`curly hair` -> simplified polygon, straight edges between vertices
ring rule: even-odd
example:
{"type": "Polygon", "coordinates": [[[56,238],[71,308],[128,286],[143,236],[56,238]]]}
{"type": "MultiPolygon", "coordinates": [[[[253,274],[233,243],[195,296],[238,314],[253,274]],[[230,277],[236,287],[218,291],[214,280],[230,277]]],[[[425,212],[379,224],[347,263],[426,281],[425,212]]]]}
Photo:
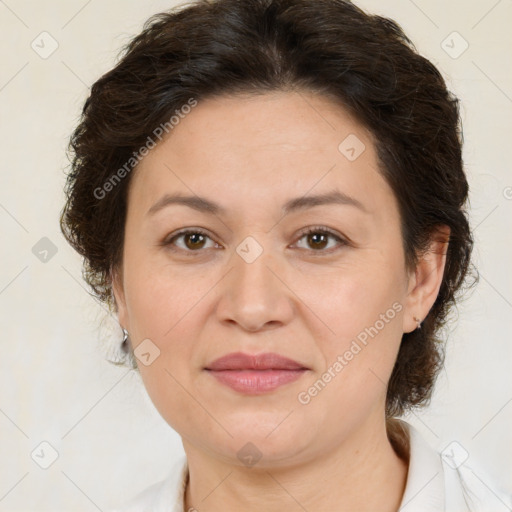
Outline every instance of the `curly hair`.
{"type": "Polygon", "coordinates": [[[418,54],[413,44],[394,20],[366,13],[346,0],[201,0],[149,18],[142,31],[127,44],[116,65],[95,82],[84,105],[80,121],[71,137],[68,150],[71,163],[65,188],[66,202],[59,221],[65,238],[84,259],[83,276],[96,297],[116,310],[112,289],[112,271],[121,263],[127,204],[127,192],[138,149],[145,145],[150,135],[193,97],[197,102],[212,96],[303,90],[321,94],[336,100],[373,134],[381,173],[393,190],[399,205],[404,250],[407,267],[413,269],[418,257],[427,249],[435,228],[443,224],[451,228],[445,270],[438,297],[420,329],[404,334],[387,390],[386,413],[389,418],[428,402],[445,355],[440,334],[470,272],[473,241],[466,213],[468,186],[462,163],[462,135],[458,100],[448,89],[440,73],[430,61],[418,54]]]}

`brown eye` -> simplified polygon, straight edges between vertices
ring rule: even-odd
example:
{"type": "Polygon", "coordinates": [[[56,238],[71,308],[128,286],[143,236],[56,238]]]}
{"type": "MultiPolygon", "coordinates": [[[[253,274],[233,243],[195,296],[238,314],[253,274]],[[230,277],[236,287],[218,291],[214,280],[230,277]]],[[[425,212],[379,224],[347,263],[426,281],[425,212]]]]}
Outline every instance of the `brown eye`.
{"type": "Polygon", "coordinates": [[[327,245],[329,236],[331,236],[323,233],[314,233],[306,235],[309,245],[315,249],[323,249],[327,245]]]}
{"type": "Polygon", "coordinates": [[[313,227],[306,230],[299,239],[298,243],[303,239],[307,240],[305,249],[309,249],[314,252],[324,252],[328,253],[337,248],[336,245],[339,247],[347,245],[347,242],[340,236],[324,228],[313,227]],[[335,242],[329,246],[331,240],[335,242]]]}
{"type": "Polygon", "coordinates": [[[206,249],[218,246],[206,233],[196,229],[194,230],[191,229],[182,231],[173,236],[163,243],[163,245],[168,246],[174,250],[180,250],[186,252],[198,252],[202,249],[206,249]],[[210,246],[206,246],[209,240],[211,242],[210,246]]]}
{"type": "Polygon", "coordinates": [[[202,248],[203,245],[205,241],[205,236],[199,233],[191,233],[193,234],[189,234],[183,235],[186,247],[193,250],[195,249],[202,248]]]}

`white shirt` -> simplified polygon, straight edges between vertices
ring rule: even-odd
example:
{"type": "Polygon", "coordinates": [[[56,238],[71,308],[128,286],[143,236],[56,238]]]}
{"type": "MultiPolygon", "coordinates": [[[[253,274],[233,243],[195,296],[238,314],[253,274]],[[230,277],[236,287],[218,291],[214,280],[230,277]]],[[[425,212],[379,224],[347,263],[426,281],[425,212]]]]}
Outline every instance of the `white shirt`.
{"type": "MultiPolygon", "coordinates": [[[[409,436],[409,466],[406,487],[398,512],[512,512],[512,496],[493,489],[485,475],[475,472],[460,460],[456,445],[442,456],[428,445],[417,430],[408,423],[401,421],[409,436]]],[[[111,512],[184,512],[184,496],[188,475],[187,456],[183,454],[178,457],[166,479],[146,489],[122,507],[111,512]]]]}

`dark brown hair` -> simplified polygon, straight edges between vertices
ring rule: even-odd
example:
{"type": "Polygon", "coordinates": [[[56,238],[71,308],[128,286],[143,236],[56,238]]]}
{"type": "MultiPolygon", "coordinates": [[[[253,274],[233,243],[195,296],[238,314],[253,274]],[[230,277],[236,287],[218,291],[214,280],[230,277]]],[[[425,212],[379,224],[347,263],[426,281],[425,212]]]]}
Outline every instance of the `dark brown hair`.
{"type": "Polygon", "coordinates": [[[197,2],[150,18],[139,35],[131,40],[115,67],[95,82],[83,108],[82,117],[70,140],[71,167],[66,184],[67,201],[61,215],[61,228],[68,242],[84,257],[84,276],[96,297],[115,309],[111,286],[111,270],[121,263],[130,173],[127,161],[136,166],[133,156],[170,117],[193,98],[197,101],[213,96],[274,91],[308,90],[334,98],[374,134],[381,172],[393,190],[399,204],[407,265],[412,268],[438,226],[445,225],[451,229],[446,266],[439,296],[420,329],[403,335],[400,350],[388,387],[386,411],[389,418],[428,401],[444,356],[438,335],[469,270],[472,239],[465,210],[468,188],[461,157],[462,138],[457,99],[448,91],[442,77],[433,64],[419,54],[398,25],[390,19],[367,14],[346,0],[216,0],[197,2]]]}

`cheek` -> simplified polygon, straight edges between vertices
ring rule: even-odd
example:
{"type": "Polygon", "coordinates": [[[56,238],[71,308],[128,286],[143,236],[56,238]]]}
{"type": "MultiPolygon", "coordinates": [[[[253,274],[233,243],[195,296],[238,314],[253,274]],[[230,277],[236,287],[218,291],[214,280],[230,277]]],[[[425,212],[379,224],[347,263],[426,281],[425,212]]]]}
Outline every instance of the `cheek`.
{"type": "MultiPolygon", "coordinates": [[[[179,272],[169,264],[159,264],[150,258],[145,261],[141,258],[132,258],[131,262],[127,258],[125,268],[125,283],[127,306],[130,322],[130,333],[135,354],[140,354],[144,343],[150,340],[157,348],[149,344],[150,352],[157,354],[150,364],[144,365],[142,358],[138,358],[138,367],[146,389],[159,410],[185,410],[183,406],[186,402],[182,386],[188,389],[194,367],[194,362],[199,361],[198,352],[202,348],[197,346],[208,317],[208,309],[207,293],[219,279],[209,273],[195,271],[179,272]]],[[[169,419],[169,413],[164,416],[169,419]]]]}
{"type": "Polygon", "coordinates": [[[396,336],[397,331],[400,335],[400,320],[405,287],[399,265],[383,261],[373,261],[368,257],[360,257],[357,262],[334,270],[321,279],[310,277],[304,279],[299,289],[298,294],[306,305],[310,306],[319,319],[329,328],[329,339],[342,345],[348,341],[356,338],[361,334],[360,338],[364,339],[364,333],[376,326],[379,334],[396,336]]]}
{"type": "MultiPolygon", "coordinates": [[[[402,335],[402,321],[405,284],[399,253],[395,258],[383,259],[377,251],[368,251],[350,265],[333,273],[330,279],[326,279],[321,290],[310,283],[308,298],[315,307],[315,313],[329,329],[328,335],[316,340],[323,355],[325,367],[321,370],[331,373],[325,377],[333,394],[330,398],[351,408],[365,408],[379,396],[385,392],[386,386],[396,359],[402,335]]],[[[308,288],[304,286],[304,294],[308,293],[308,288]]]]}
{"type": "Polygon", "coordinates": [[[319,314],[335,333],[315,341],[323,357],[323,365],[306,383],[298,400],[305,418],[324,418],[327,430],[324,435],[334,437],[347,434],[363,422],[373,410],[382,408],[385,400],[387,386],[397,355],[402,334],[401,328],[402,306],[393,283],[383,282],[376,283],[374,278],[366,280],[352,272],[343,282],[337,281],[338,291],[329,290],[318,304],[319,314]]]}
{"type": "Polygon", "coordinates": [[[153,338],[160,340],[172,336],[172,331],[189,315],[194,315],[199,308],[195,307],[215,283],[214,276],[207,273],[191,269],[185,270],[175,267],[160,258],[152,258],[148,257],[144,260],[140,258],[134,259],[132,264],[126,263],[126,295],[128,311],[132,325],[132,329],[141,337],[153,338]]]}

